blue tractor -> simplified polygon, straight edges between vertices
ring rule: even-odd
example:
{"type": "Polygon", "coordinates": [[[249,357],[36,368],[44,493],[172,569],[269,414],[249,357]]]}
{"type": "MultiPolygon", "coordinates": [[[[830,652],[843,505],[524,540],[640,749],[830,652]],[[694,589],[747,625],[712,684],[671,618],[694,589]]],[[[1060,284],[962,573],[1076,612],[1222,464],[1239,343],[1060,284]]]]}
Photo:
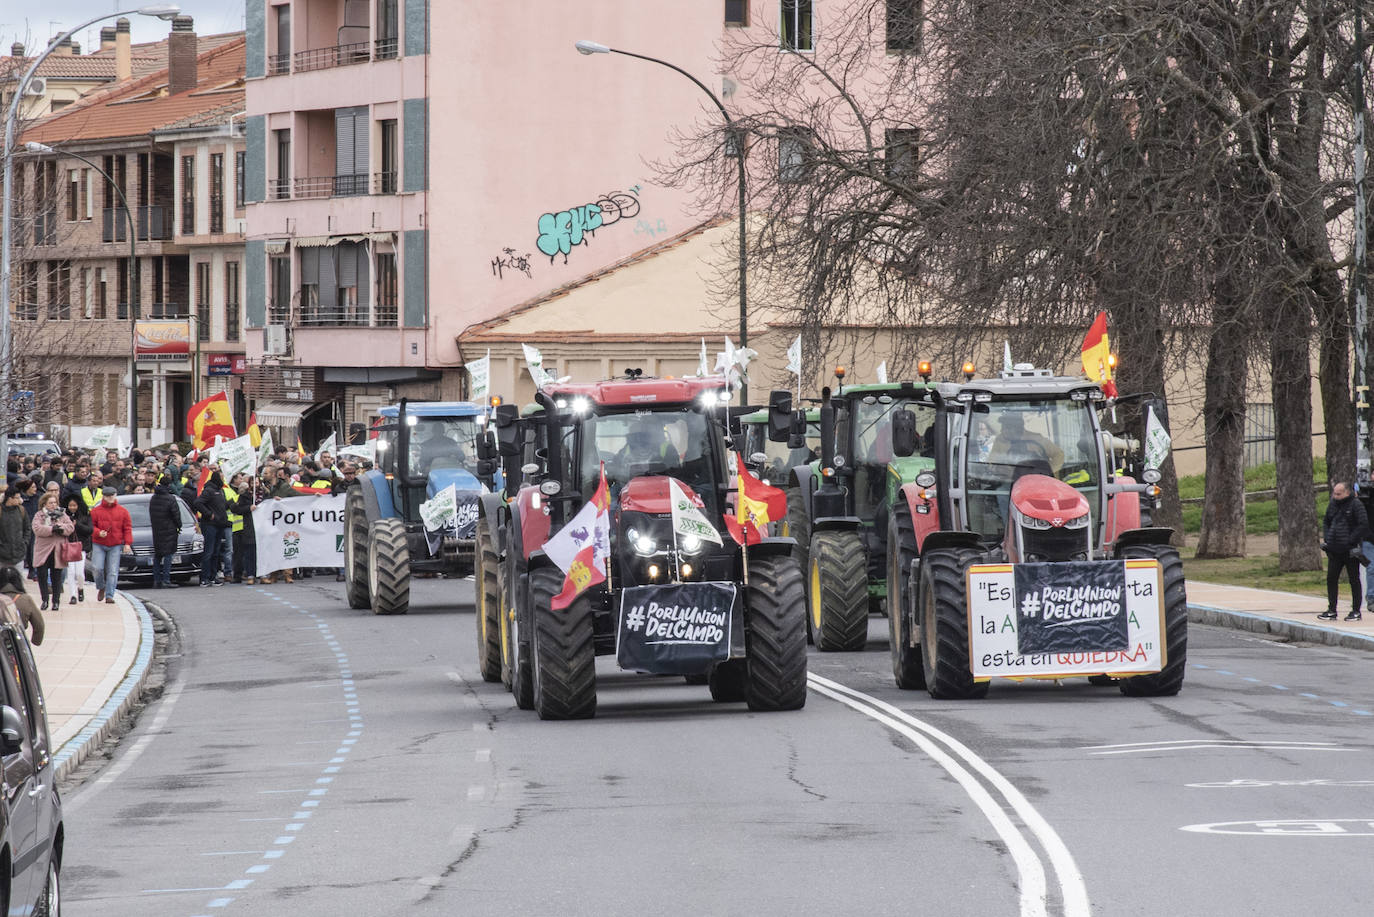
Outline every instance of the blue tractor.
{"type": "Polygon", "coordinates": [[[369,608],[377,615],[403,614],[408,611],[412,571],[464,577],[474,573],[475,531],[479,514],[479,496],[489,488],[478,479],[477,439],[486,431],[485,408],[466,402],[408,402],[404,398],[398,404],[381,408],[382,425],[377,428],[375,467],[359,477],[359,486],[348,489],[345,507],[345,565],[348,601],[352,608],[369,608]],[[456,519],[441,529],[427,531],[419,507],[452,485],[456,488],[456,519]]]}

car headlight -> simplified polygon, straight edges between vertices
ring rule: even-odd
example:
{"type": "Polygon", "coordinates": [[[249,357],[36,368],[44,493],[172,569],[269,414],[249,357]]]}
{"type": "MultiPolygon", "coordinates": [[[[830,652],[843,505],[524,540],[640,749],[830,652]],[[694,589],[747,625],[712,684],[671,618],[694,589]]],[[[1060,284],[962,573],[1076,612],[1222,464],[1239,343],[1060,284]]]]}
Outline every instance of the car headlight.
{"type": "Polygon", "coordinates": [[[641,533],[633,527],[629,527],[626,533],[628,540],[635,551],[641,555],[650,556],[657,552],[657,543],[651,536],[641,533]]]}

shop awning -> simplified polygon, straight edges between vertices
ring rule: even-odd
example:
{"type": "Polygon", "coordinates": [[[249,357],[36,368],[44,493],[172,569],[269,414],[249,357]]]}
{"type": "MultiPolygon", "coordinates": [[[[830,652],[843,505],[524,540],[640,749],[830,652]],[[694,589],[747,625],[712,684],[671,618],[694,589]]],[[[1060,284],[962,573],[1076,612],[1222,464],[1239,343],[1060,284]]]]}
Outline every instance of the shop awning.
{"type": "Polygon", "coordinates": [[[324,402],[317,403],[309,402],[284,402],[271,401],[256,403],[253,411],[259,426],[287,427],[297,426],[304,417],[319,408],[325,406],[324,402]]]}
{"type": "Polygon", "coordinates": [[[273,255],[279,255],[285,253],[289,240],[287,239],[269,239],[264,241],[264,249],[266,254],[273,255]]]}

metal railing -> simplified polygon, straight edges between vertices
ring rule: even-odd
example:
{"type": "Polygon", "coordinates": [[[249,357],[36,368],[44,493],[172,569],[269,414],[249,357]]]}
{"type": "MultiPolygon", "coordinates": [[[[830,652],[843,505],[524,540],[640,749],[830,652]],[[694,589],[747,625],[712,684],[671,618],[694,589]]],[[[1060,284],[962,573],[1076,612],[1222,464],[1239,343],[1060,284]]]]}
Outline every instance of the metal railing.
{"type": "Polygon", "coordinates": [[[266,72],[268,76],[287,74],[290,73],[291,55],[288,51],[287,53],[269,55],[267,61],[267,67],[266,72]]]}
{"type": "Polygon", "coordinates": [[[333,197],[366,195],[368,191],[368,173],[359,173],[333,176],[333,197]]]}
{"type": "Polygon", "coordinates": [[[182,305],[178,303],[152,303],[146,307],[148,317],[154,319],[166,319],[186,317],[187,313],[182,305]]]}
{"type": "Polygon", "coordinates": [[[378,303],[375,308],[376,316],[376,327],[398,327],[398,304],[393,302],[391,303],[378,303]]]}
{"type": "Polygon", "coordinates": [[[370,42],[358,42],[297,52],[294,56],[294,69],[298,73],[363,63],[371,61],[370,42]]]}
{"type": "Polygon", "coordinates": [[[103,208],[102,213],[102,241],[107,243],[114,242],[127,242],[127,221],[122,208],[103,208]]]}
{"type": "Polygon", "coordinates": [[[285,200],[291,197],[291,179],[273,179],[269,181],[269,194],[272,200],[285,200]]]}
{"type": "Polygon", "coordinates": [[[293,183],[292,196],[297,199],[320,198],[326,198],[332,196],[333,182],[332,176],[297,177],[293,183]]]}
{"type": "Polygon", "coordinates": [[[388,38],[380,38],[375,40],[374,60],[388,60],[397,58],[399,51],[399,42],[397,37],[392,37],[388,38]]]}
{"type": "Polygon", "coordinates": [[[352,304],[348,305],[329,307],[307,306],[301,308],[298,325],[303,326],[325,326],[338,327],[369,326],[371,318],[369,305],[352,304]]]}
{"type": "Polygon", "coordinates": [[[157,240],[166,240],[172,238],[171,221],[169,217],[169,208],[159,205],[135,207],[136,227],[140,241],[157,240]]]}
{"type": "Polygon", "coordinates": [[[399,174],[395,171],[386,171],[373,174],[372,194],[394,194],[398,191],[397,179],[399,174]]]}

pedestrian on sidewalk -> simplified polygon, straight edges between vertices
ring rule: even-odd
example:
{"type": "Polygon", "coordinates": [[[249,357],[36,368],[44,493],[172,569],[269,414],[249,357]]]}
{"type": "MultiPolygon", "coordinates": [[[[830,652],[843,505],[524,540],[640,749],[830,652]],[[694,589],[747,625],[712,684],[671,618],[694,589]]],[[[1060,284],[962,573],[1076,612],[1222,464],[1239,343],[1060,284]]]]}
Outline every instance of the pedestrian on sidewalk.
{"type": "Polygon", "coordinates": [[[66,588],[70,596],[69,604],[84,602],[85,559],[90,555],[93,526],[89,512],[80,498],[75,496],[68,498],[65,508],[74,525],[74,531],[68,538],[69,543],[74,543],[80,546],[79,557],[76,549],[68,547],[66,588]]]}
{"type": "Polygon", "coordinates": [[[32,533],[30,526],[30,517],[23,507],[22,494],[16,489],[6,489],[0,499],[0,565],[19,567],[25,562],[32,533]]]}
{"type": "Polygon", "coordinates": [[[45,629],[45,622],[41,611],[26,592],[23,573],[15,566],[0,566],[0,594],[9,598],[13,604],[22,625],[29,630],[31,643],[36,646],[41,645],[44,637],[45,629]]]}
{"type": "Polygon", "coordinates": [[[231,535],[231,526],[228,517],[227,501],[224,492],[224,484],[219,468],[214,468],[204,486],[195,504],[205,538],[200,581],[202,587],[222,585],[224,581],[218,574],[225,540],[231,535]]]}
{"type": "Polygon", "coordinates": [[[97,600],[112,604],[117,587],[121,553],[132,550],[132,524],[128,510],[118,504],[116,490],[112,487],[105,487],[102,492],[102,500],[91,511],[94,530],[92,541],[92,558],[97,588],[97,600]]]}
{"type": "Polygon", "coordinates": [[[1360,547],[1369,538],[1367,517],[1363,504],[1354,497],[1350,483],[1337,481],[1333,486],[1329,503],[1323,518],[1323,538],[1321,547],[1328,557],[1327,581],[1328,609],[1317,617],[1331,621],[1337,618],[1337,602],[1341,571],[1345,571],[1351,587],[1352,597],[1352,608],[1345,621],[1361,621],[1360,547]]]}
{"type": "Polygon", "coordinates": [[[182,521],[178,498],[173,494],[166,475],[156,484],[153,496],[149,499],[149,511],[154,553],[153,588],[177,588],[170,578],[173,556],[177,551],[182,521]]]}
{"type": "Polygon", "coordinates": [[[60,606],[66,562],[64,554],[64,546],[75,529],[74,524],[59,502],[46,494],[39,500],[39,508],[32,523],[35,538],[33,552],[42,602],[39,610],[46,610],[51,606],[55,610],[60,606]]]}

